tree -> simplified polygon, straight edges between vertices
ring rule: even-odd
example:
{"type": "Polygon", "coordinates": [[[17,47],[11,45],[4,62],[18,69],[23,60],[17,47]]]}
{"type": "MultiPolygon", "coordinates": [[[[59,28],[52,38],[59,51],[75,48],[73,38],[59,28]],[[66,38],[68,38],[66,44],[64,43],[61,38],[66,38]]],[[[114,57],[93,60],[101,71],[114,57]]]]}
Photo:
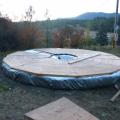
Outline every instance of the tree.
{"type": "Polygon", "coordinates": [[[54,33],[54,39],[53,37],[54,41],[54,46],[55,48],[57,43],[57,46],[61,48],[66,47],[70,47],[70,44],[73,31],[74,31],[72,27],[67,26],[65,27],[61,29],[60,29],[54,33]],[[58,45],[58,43],[59,43],[59,44],[58,45]]]}
{"type": "Polygon", "coordinates": [[[96,42],[101,46],[107,45],[108,44],[108,40],[107,33],[102,31],[103,30],[99,31],[98,32],[96,35],[96,42]]]}
{"type": "Polygon", "coordinates": [[[32,6],[29,6],[28,10],[25,12],[26,16],[25,14],[25,18],[27,21],[31,21],[33,17],[33,16],[35,13],[35,12],[32,6]]]}
{"type": "Polygon", "coordinates": [[[85,42],[84,37],[84,30],[83,29],[77,30],[75,29],[72,36],[71,43],[71,48],[76,48],[83,47],[85,42]]]}
{"type": "Polygon", "coordinates": [[[85,46],[89,46],[94,44],[94,40],[91,38],[90,34],[90,30],[88,29],[86,29],[84,33],[84,42],[85,46]]]}
{"type": "Polygon", "coordinates": [[[32,24],[29,24],[29,22],[25,22],[21,25],[20,26],[17,31],[17,38],[19,42],[21,50],[22,49],[27,49],[34,48],[40,46],[41,43],[42,45],[42,40],[41,39],[43,35],[41,31],[32,24]]]}
{"type": "Polygon", "coordinates": [[[51,42],[49,38],[50,38],[50,30],[49,32],[50,24],[49,26],[50,22],[50,18],[49,11],[47,8],[45,13],[46,23],[46,43],[47,45],[45,46],[50,47],[51,42]]]}
{"type": "Polygon", "coordinates": [[[53,37],[54,43],[54,47],[60,47],[61,48],[65,47],[70,48],[70,47],[75,48],[79,48],[77,47],[83,46],[84,36],[84,30],[80,29],[82,30],[78,30],[73,27],[69,26],[67,26],[63,28],[58,30],[58,31],[55,32],[53,37]]]}
{"type": "Polygon", "coordinates": [[[0,18],[0,51],[12,50],[17,48],[18,46],[18,42],[16,38],[16,28],[14,23],[9,19],[4,18],[0,18]]]}

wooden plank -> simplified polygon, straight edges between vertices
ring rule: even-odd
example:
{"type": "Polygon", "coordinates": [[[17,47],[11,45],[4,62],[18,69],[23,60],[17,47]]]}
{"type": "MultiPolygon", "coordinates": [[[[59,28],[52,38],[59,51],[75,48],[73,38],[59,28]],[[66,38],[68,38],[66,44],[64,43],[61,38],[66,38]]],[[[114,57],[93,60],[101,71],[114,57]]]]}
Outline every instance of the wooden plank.
{"type": "Polygon", "coordinates": [[[86,60],[87,60],[94,57],[100,56],[102,54],[94,54],[96,55],[92,55],[82,56],[82,58],[79,58],[72,61],[68,62],[68,64],[72,64],[86,60]]]}
{"type": "Polygon", "coordinates": [[[69,100],[66,98],[64,97],[58,100],[48,104],[42,107],[36,109],[32,111],[25,114],[25,120],[100,120],[85,110],[69,100]]]}
{"type": "Polygon", "coordinates": [[[119,95],[120,97],[120,90],[118,90],[116,94],[109,100],[112,102],[114,102],[119,95]]]}

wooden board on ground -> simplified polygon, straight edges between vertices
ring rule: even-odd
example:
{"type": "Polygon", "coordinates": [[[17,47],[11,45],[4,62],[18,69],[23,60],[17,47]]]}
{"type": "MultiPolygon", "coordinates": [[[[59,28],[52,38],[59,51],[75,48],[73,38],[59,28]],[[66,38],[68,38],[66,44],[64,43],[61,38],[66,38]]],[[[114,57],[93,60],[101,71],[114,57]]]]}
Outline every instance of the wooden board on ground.
{"type": "Polygon", "coordinates": [[[64,98],[62,98],[58,100],[48,104],[42,107],[36,109],[32,111],[25,114],[25,120],[100,120],[94,116],[90,113],[85,110],[77,105],[66,98],[62,97],[64,98]]]}
{"type": "Polygon", "coordinates": [[[61,76],[69,76],[74,77],[85,76],[98,75],[105,74],[109,74],[117,71],[120,70],[120,58],[114,55],[98,51],[85,50],[81,49],[69,49],[51,48],[48,48],[44,49],[36,49],[24,51],[21,51],[10,54],[5,57],[3,61],[11,67],[11,68],[34,74],[37,75],[42,75],[61,76]],[[50,57],[54,54],[68,54],[72,55],[77,56],[75,59],[66,61],[54,58],[55,57],[50,57]]]}

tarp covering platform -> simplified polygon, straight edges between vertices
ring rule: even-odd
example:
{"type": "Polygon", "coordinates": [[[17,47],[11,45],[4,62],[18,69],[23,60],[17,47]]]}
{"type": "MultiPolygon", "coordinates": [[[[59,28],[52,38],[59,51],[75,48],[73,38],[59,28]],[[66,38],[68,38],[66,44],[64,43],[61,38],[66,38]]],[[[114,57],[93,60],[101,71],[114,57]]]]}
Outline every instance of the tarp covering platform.
{"type": "Polygon", "coordinates": [[[115,83],[120,81],[120,58],[114,55],[98,51],[94,51],[81,49],[69,49],[51,48],[47,48],[45,49],[35,49],[23,51],[19,51],[8,55],[3,59],[3,70],[6,75],[13,79],[19,79],[20,82],[31,84],[33,85],[46,87],[58,89],[82,89],[98,87],[115,84],[115,83]]]}

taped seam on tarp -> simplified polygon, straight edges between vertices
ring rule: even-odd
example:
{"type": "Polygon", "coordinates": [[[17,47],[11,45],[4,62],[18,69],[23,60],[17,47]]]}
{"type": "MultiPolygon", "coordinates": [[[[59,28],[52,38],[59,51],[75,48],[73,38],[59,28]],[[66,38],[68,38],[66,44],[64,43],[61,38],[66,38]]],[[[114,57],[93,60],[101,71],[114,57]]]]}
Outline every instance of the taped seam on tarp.
{"type": "Polygon", "coordinates": [[[54,76],[40,76],[36,75],[26,72],[25,72],[11,68],[10,66],[5,63],[2,64],[2,69],[5,74],[5,75],[14,80],[19,81],[25,84],[30,84],[36,86],[51,88],[56,89],[86,89],[102,87],[113,85],[120,81],[120,71],[115,72],[111,74],[103,75],[86,76],[82,77],[70,77],[54,76]]]}

